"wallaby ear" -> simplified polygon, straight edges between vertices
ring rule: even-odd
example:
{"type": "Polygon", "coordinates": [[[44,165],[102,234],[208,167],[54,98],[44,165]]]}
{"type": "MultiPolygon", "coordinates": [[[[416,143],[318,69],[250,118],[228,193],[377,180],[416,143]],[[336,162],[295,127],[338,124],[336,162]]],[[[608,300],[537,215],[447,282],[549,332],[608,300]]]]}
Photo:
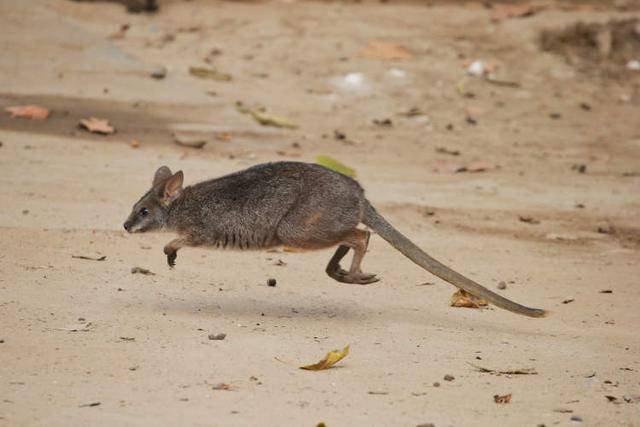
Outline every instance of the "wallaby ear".
{"type": "Polygon", "coordinates": [[[170,202],[176,199],[180,196],[182,192],[183,178],[183,171],[178,171],[169,178],[164,185],[164,202],[170,202]]]}
{"type": "Polygon", "coordinates": [[[172,172],[170,170],[167,166],[160,166],[155,173],[152,184],[152,188],[156,186],[167,179],[172,176],[172,172]]]}

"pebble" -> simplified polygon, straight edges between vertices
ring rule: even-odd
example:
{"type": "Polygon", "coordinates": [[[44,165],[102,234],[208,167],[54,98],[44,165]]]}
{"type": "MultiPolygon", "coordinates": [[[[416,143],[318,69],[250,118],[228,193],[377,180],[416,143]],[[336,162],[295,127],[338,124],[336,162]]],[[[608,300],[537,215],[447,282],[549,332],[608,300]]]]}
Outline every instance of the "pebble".
{"type": "Polygon", "coordinates": [[[166,67],[160,67],[153,69],[150,74],[152,78],[158,79],[162,79],[166,77],[167,73],[167,71],[166,67]]]}

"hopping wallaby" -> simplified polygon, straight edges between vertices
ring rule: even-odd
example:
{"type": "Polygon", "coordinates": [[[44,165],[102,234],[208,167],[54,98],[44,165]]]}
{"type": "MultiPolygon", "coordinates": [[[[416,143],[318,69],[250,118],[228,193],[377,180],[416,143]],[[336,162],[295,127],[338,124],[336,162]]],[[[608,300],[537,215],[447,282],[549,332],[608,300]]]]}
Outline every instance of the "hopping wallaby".
{"type": "Polygon", "coordinates": [[[308,250],[339,246],[326,267],[326,273],[335,280],[345,283],[368,284],[379,280],[376,275],[361,272],[361,264],[368,245],[370,232],[357,227],[361,223],[372,229],[399,251],[421,267],[453,285],[506,310],[532,317],[545,317],[546,311],[524,306],[502,297],[451,269],[428,255],[397,230],[379,214],[365,197],[363,188],[353,179],[319,165],[297,162],[278,162],[257,165],[245,170],[183,188],[183,171],[172,173],[168,167],[162,166],[156,171],[151,188],[133,207],[132,212],[123,226],[129,233],[164,230],[177,233],[179,237],[168,243],[164,248],[169,266],[174,267],[178,249],[187,246],[198,246],[242,249],[265,249],[280,246],[308,250]],[[341,269],[340,262],[351,248],[355,252],[349,271],[341,269]]]}

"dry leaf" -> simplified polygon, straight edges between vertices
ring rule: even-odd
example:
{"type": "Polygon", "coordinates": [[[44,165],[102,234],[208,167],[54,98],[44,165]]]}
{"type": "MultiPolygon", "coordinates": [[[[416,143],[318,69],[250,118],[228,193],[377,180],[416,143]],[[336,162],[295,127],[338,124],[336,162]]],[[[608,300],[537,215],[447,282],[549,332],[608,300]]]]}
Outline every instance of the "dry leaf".
{"type": "Polygon", "coordinates": [[[491,18],[494,21],[501,21],[510,18],[518,18],[530,16],[534,15],[538,10],[531,5],[527,4],[494,4],[492,9],[491,18]]]}
{"type": "Polygon", "coordinates": [[[217,384],[212,386],[213,391],[214,390],[233,391],[235,390],[235,387],[230,384],[224,383],[219,383],[217,384]]]}
{"type": "Polygon", "coordinates": [[[12,118],[25,118],[35,120],[42,120],[48,118],[50,114],[50,110],[43,107],[38,106],[34,105],[26,105],[24,106],[10,106],[5,108],[6,112],[10,113],[12,118]]]}
{"type": "Polygon", "coordinates": [[[408,59],[412,57],[412,54],[403,46],[395,43],[383,42],[370,42],[366,48],[362,50],[361,55],[367,58],[384,59],[408,59]]]}
{"type": "Polygon", "coordinates": [[[314,364],[305,366],[301,366],[300,369],[317,371],[320,370],[325,370],[330,368],[349,354],[349,345],[346,345],[342,351],[338,350],[335,350],[328,352],[324,359],[314,364]]]}
{"type": "Polygon", "coordinates": [[[489,305],[487,301],[481,298],[476,297],[461,289],[453,293],[451,300],[451,307],[478,308],[489,305]]]}
{"type": "Polygon", "coordinates": [[[131,274],[154,275],[156,274],[149,270],[148,269],[137,266],[136,267],[132,267],[131,272],[131,274]]]}
{"type": "Polygon", "coordinates": [[[494,400],[495,403],[500,404],[506,404],[510,403],[512,396],[512,394],[510,393],[506,395],[495,395],[493,396],[494,400]]]}
{"type": "Polygon", "coordinates": [[[355,170],[347,166],[335,159],[329,156],[325,156],[321,155],[316,157],[315,162],[320,165],[326,168],[342,174],[348,176],[353,177],[357,176],[355,170]]]}
{"type": "Polygon", "coordinates": [[[56,328],[56,330],[71,332],[84,332],[89,331],[92,329],[92,325],[93,326],[91,322],[86,322],[88,323],[82,323],[75,325],[70,325],[63,328],[56,328]]]}
{"type": "Polygon", "coordinates": [[[500,375],[502,374],[507,375],[538,375],[537,371],[533,368],[526,368],[506,370],[496,370],[483,367],[472,363],[467,363],[476,369],[480,372],[487,373],[492,373],[500,375]]]}
{"type": "Polygon", "coordinates": [[[102,261],[106,260],[107,257],[105,256],[96,257],[92,257],[81,255],[72,255],[72,258],[79,259],[95,261],[102,261]]]}
{"type": "Polygon", "coordinates": [[[115,128],[108,123],[110,122],[106,119],[101,119],[93,117],[88,118],[80,120],[79,126],[91,132],[105,135],[115,133],[115,128]]]}
{"type": "Polygon", "coordinates": [[[274,127],[294,129],[299,127],[288,120],[282,117],[278,116],[271,115],[261,112],[257,111],[253,111],[251,114],[257,122],[264,126],[270,126],[274,127]]]}
{"type": "Polygon", "coordinates": [[[232,75],[227,73],[223,73],[218,71],[214,69],[203,67],[189,67],[189,73],[194,76],[199,78],[220,81],[232,81],[232,75]]]}
{"type": "Polygon", "coordinates": [[[222,132],[215,135],[216,140],[226,142],[231,141],[232,137],[231,133],[227,132],[222,132]]]}
{"type": "Polygon", "coordinates": [[[140,141],[136,139],[132,139],[130,142],[130,146],[133,148],[139,148],[140,146],[140,141]]]}
{"type": "Polygon", "coordinates": [[[264,126],[270,126],[274,127],[294,129],[298,127],[287,119],[279,116],[271,115],[266,113],[263,108],[256,109],[252,109],[248,107],[244,106],[242,102],[237,102],[236,107],[237,111],[244,114],[249,114],[259,123],[264,126]]]}
{"type": "Polygon", "coordinates": [[[108,36],[109,39],[120,39],[124,38],[127,32],[130,28],[130,24],[122,24],[119,29],[119,30],[113,33],[108,36]]]}

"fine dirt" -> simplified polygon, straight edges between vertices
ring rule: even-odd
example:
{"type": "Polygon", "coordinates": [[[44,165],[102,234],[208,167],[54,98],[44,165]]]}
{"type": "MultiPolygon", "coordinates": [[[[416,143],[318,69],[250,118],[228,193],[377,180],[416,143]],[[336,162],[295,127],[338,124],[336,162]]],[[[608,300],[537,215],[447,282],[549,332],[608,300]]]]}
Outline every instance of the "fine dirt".
{"type": "Polygon", "coordinates": [[[22,2],[0,1],[0,263],[0,425],[102,425],[329,426],[434,426],[640,425],[640,283],[640,72],[593,73],[559,55],[540,50],[540,33],[574,25],[638,18],[638,11],[591,4],[544,2],[533,16],[491,21],[491,11],[479,4],[362,3],[166,1],[155,14],[128,14],[122,4],[49,0],[22,2]],[[364,269],[379,274],[383,281],[369,286],[341,285],[327,277],[323,270],[332,252],[228,252],[185,248],[170,271],[161,248],[172,236],[159,234],[127,235],[121,227],[132,205],[149,186],[154,170],[162,164],[184,171],[187,184],[228,173],[260,162],[287,159],[311,161],[318,155],[329,155],[354,168],[370,199],[389,220],[437,258],[483,284],[516,301],[552,311],[547,319],[530,319],[492,308],[483,310],[449,307],[454,288],[415,266],[374,235],[364,269]],[[235,108],[237,100],[286,118],[300,126],[293,130],[263,127],[235,108]],[[348,343],[352,352],[334,369],[315,373],[297,369],[348,343]],[[52,116],[43,122],[9,118],[5,106],[35,104],[52,109],[52,116]],[[399,43],[411,56],[404,59],[371,58],[361,54],[372,42],[399,43]],[[106,137],[78,129],[78,120],[91,116],[109,119],[118,131],[106,137]],[[498,83],[464,74],[469,63],[480,58],[493,68],[498,83]],[[232,81],[201,80],[189,74],[189,66],[206,66],[232,75],[232,81]],[[202,150],[182,148],[172,142],[175,131],[210,140],[202,150]],[[469,363],[496,370],[535,369],[538,375],[497,375],[477,371],[469,363]],[[493,396],[512,393],[511,403],[496,404],[493,396]],[[166,78],[154,79],[149,74],[166,66],[166,78]],[[156,274],[131,274],[134,266],[156,274]],[[72,256],[103,257],[97,262],[72,256]],[[222,332],[225,340],[207,339],[222,332]]]}

